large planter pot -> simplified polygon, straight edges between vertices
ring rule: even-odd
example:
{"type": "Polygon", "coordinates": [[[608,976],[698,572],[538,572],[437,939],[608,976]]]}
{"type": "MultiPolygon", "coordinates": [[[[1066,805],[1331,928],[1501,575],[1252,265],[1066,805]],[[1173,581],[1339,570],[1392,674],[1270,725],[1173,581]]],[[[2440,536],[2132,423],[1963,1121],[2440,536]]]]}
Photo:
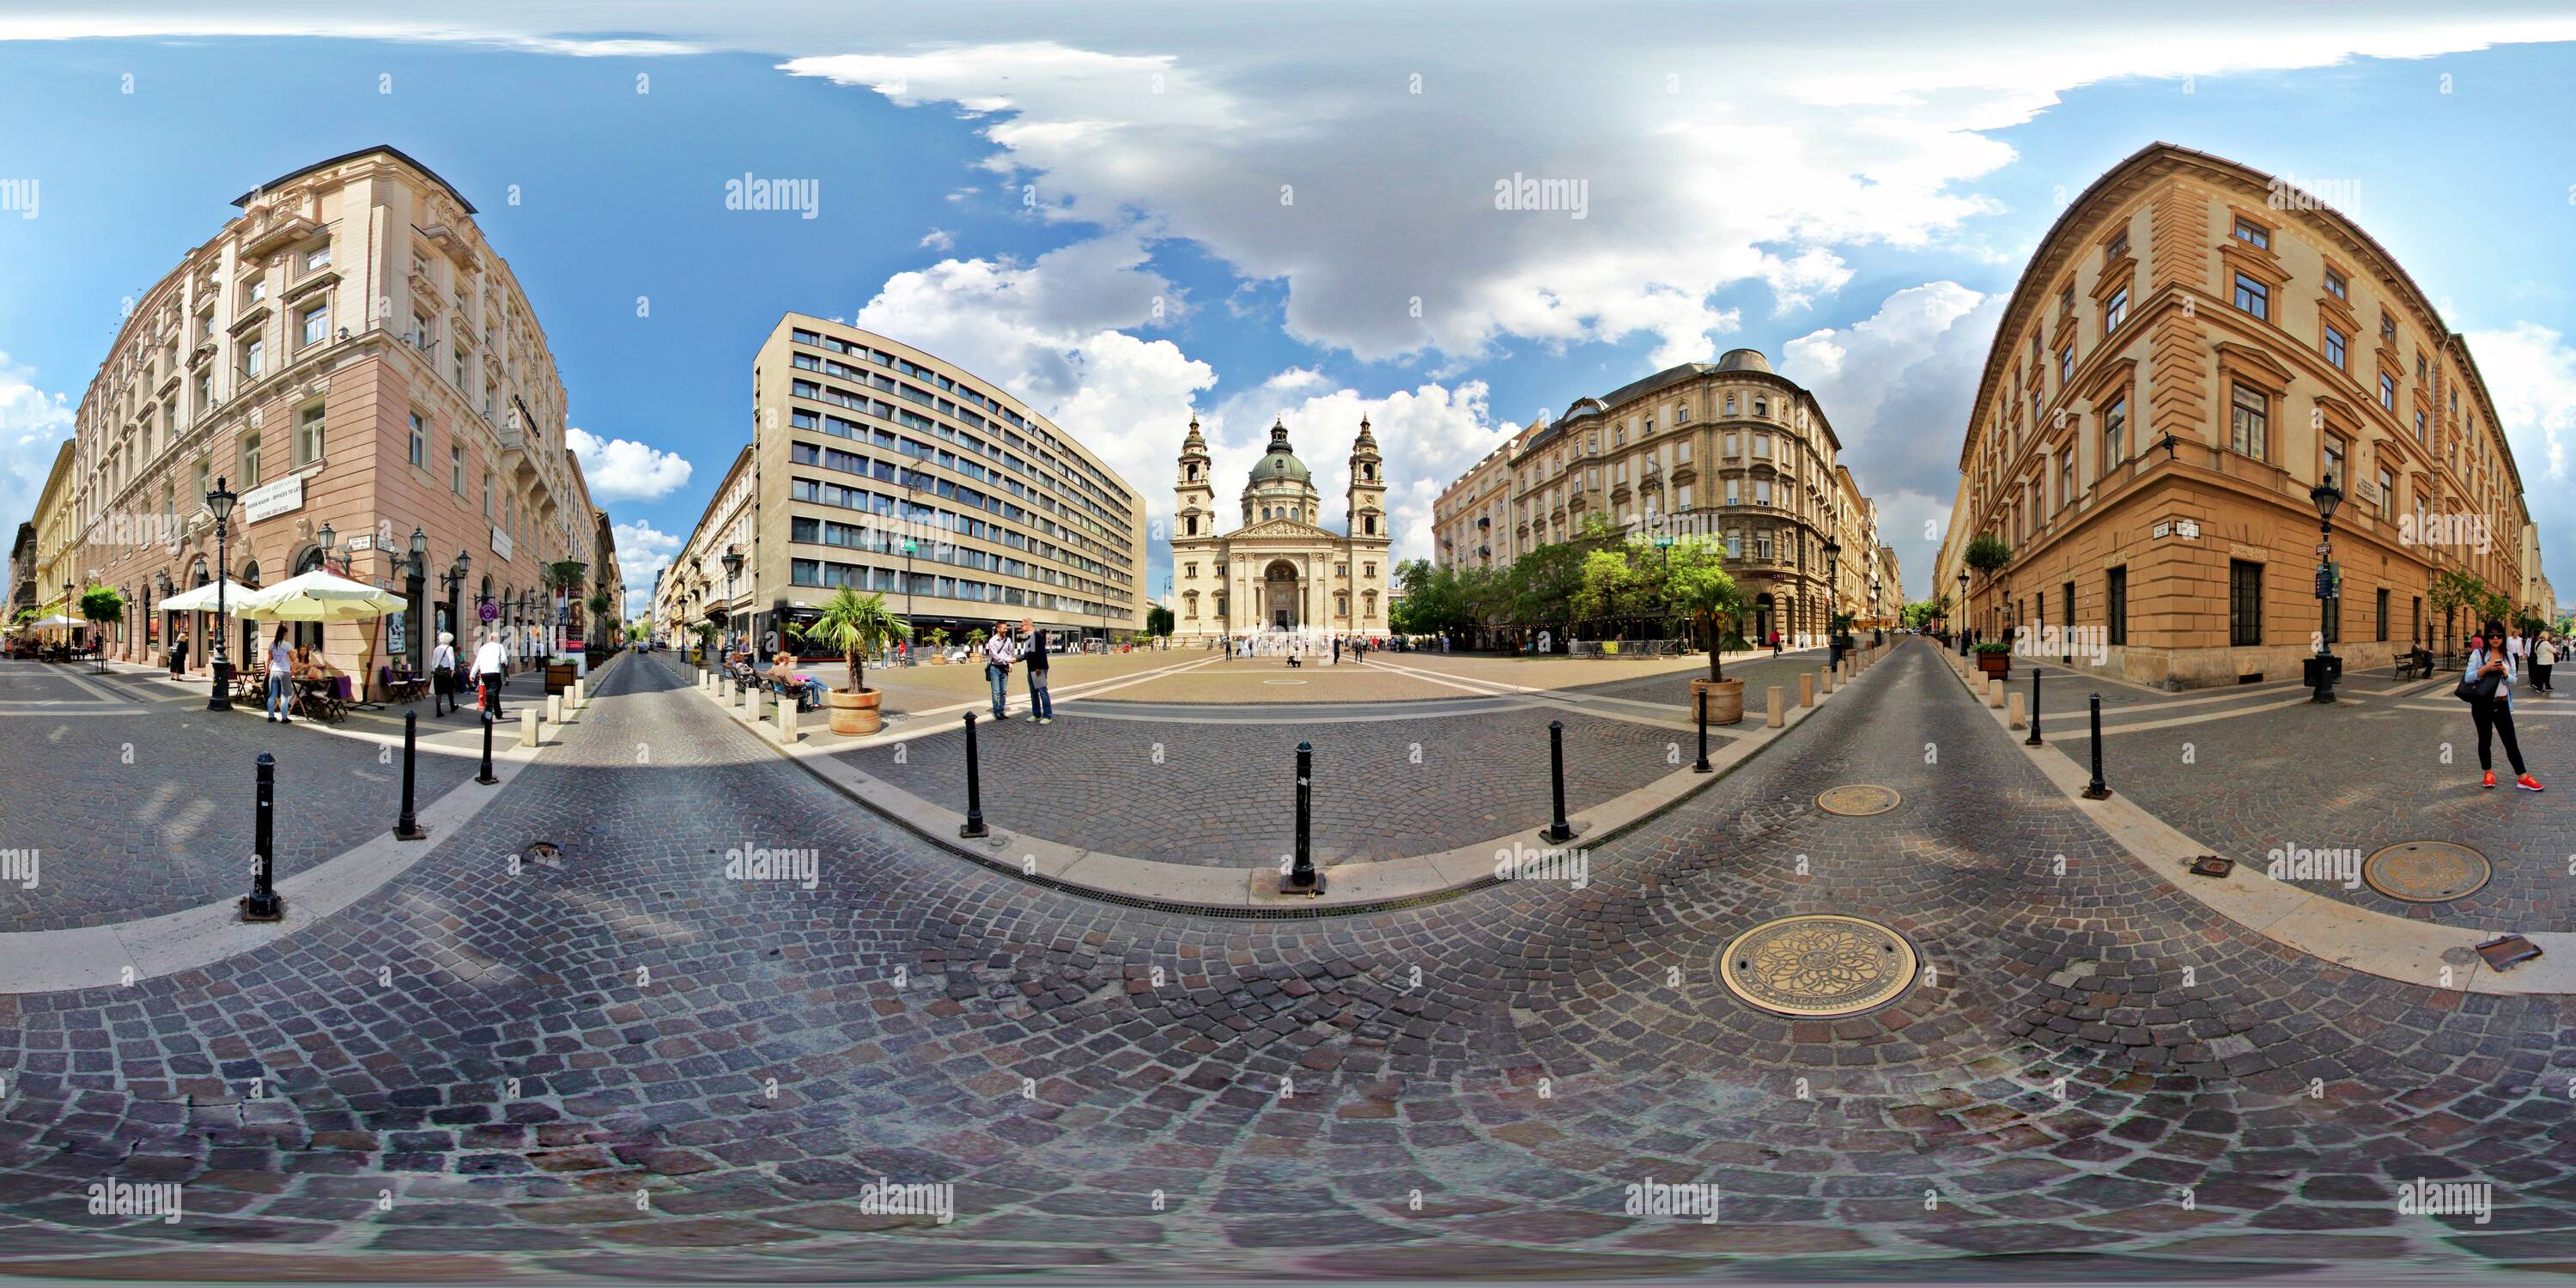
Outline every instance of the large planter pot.
{"type": "Polygon", "coordinates": [[[1692,682],[1692,699],[1695,718],[1700,702],[1705,701],[1707,723],[1714,725],[1731,725],[1742,721],[1744,680],[1737,678],[1714,680],[1695,678],[1692,682]]]}
{"type": "Polygon", "coordinates": [[[550,696],[568,691],[576,677],[576,666],[567,662],[560,664],[549,663],[545,667],[545,692],[550,696]]]}
{"type": "Polygon", "coordinates": [[[829,717],[829,727],[834,734],[848,736],[864,736],[879,732],[882,724],[881,709],[881,694],[873,689],[857,691],[830,688],[824,695],[829,717]]]}
{"type": "Polygon", "coordinates": [[[2000,677],[2009,677],[2010,654],[2001,652],[1982,652],[1975,655],[1980,672],[1989,676],[2000,677]]]}

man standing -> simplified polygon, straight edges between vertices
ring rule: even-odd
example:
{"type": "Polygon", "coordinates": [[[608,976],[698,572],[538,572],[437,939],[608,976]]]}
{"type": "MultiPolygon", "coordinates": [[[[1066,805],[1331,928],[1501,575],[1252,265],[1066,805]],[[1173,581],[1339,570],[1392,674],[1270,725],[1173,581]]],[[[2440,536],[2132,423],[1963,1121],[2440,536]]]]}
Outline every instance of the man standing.
{"type": "Polygon", "coordinates": [[[1049,686],[1049,651],[1045,632],[1034,631],[1033,620],[1023,620],[1020,630],[1029,642],[1024,655],[1027,667],[1027,680],[1031,702],[1030,722],[1043,724],[1052,724],[1052,707],[1049,686]]]}
{"type": "Polygon", "coordinates": [[[473,669],[483,689],[482,697],[486,720],[497,722],[502,719],[501,691],[506,663],[506,651],[498,637],[487,630],[474,658],[473,669]]]}
{"type": "Polygon", "coordinates": [[[1000,721],[1006,718],[1008,672],[1017,655],[1007,622],[995,622],[984,647],[987,676],[991,692],[993,720],[1000,721]]]}

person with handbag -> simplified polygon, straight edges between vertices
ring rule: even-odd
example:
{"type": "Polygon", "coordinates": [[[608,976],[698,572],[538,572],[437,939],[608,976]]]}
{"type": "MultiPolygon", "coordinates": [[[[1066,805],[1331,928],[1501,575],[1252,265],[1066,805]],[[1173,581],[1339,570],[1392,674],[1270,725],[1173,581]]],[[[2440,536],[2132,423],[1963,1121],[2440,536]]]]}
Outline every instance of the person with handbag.
{"type": "Polygon", "coordinates": [[[2545,631],[2540,634],[2533,647],[2531,666],[2533,677],[2533,688],[2544,694],[2553,694],[2552,673],[2562,644],[2552,633],[2545,631]]]}
{"type": "Polygon", "coordinates": [[[456,700],[457,686],[456,661],[453,632],[441,631],[438,635],[438,642],[431,659],[433,683],[433,719],[459,710],[456,700]]]}
{"type": "Polygon", "coordinates": [[[2526,768],[2511,721],[2511,693],[2514,676],[2509,654],[2495,636],[2473,638],[2464,678],[2454,694],[2469,705],[2476,730],[2484,787],[2491,789],[2497,785],[2491,754],[2491,738],[2500,736],[2516,776],[2516,787],[2537,793],[2545,788],[2526,768]]]}

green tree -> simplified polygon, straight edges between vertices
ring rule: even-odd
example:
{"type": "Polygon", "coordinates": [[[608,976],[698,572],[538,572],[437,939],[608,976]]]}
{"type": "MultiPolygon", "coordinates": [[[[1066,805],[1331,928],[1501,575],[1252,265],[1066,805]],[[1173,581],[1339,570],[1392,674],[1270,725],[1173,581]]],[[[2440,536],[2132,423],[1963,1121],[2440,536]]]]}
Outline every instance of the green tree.
{"type": "Polygon", "coordinates": [[[1171,609],[1158,605],[1149,606],[1146,621],[1146,630],[1148,635],[1160,637],[1172,635],[1175,625],[1175,617],[1171,609]]]}
{"type": "Polygon", "coordinates": [[[910,624],[891,612],[882,594],[861,595],[845,585],[821,606],[814,621],[800,627],[790,622],[785,628],[790,635],[810,639],[844,655],[850,682],[844,692],[865,693],[863,659],[912,634],[910,624]]]}
{"type": "Polygon", "coordinates": [[[1702,631],[1708,649],[1712,681],[1722,679],[1721,661],[1725,631],[1744,609],[1744,598],[1736,582],[1724,567],[1721,549],[1709,541],[1697,540],[1680,542],[1665,549],[1666,563],[1658,582],[1662,608],[1691,622],[1702,631]]]}
{"type": "Polygon", "coordinates": [[[2008,564],[2013,553],[2009,544],[1993,533],[1984,533],[1972,539],[1964,553],[1964,561],[1972,568],[1990,575],[2008,564]]]}

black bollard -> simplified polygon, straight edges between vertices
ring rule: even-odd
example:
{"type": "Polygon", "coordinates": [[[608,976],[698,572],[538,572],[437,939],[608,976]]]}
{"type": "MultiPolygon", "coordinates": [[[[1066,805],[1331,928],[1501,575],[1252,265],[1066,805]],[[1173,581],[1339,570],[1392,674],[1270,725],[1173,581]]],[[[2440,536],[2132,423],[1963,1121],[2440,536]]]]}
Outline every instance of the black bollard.
{"type": "Polygon", "coordinates": [[[1698,755],[1693,770],[1697,773],[1712,773],[1713,769],[1708,760],[1706,701],[1706,690],[1694,687],[1698,746],[1698,755]]]}
{"type": "Polygon", "coordinates": [[[418,824],[415,813],[415,774],[417,710],[408,710],[405,715],[405,734],[401,810],[392,834],[399,840],[422,840],[428,837],[428,832],[418,824]]]}
{"type": "Polygon", "coordinates": [[[985,837],[988,833],[980,806],[980,780],[977,744],[977,714],[971,710],[963,713],[964,725],[967,795],[967,815],[958,835],[965,840],[985,837]]]}
{"type": "Polygon", "coordinates": [[[2029,746],[2043,746],[2040,724],[2041,670],[2034,664],[2031,672],[2031,695],[2028,719],[2030,732],[2024,744],[2029,746]]]}
{"type": "Polygon", "coordinates": [[[253,883],[251,892],[240,901],[242,920],[252,922],[273,922],[282,919],[282,902],[274,890],[272,864],[275,760],[271,753],[261,752],[256,761],[256,785],[253,883]]]}
{"type": "Polygon", "coordinates": [[[480,771],[475,781],[483,785],[497,785],[499,781],[493,770],[493,737],[494,719],[488,705],[482,712],[482,746],[480,771]]]}
{"type": "Polygon", "coordinates": [[[2092,776],[2089,784],[2082,794],[2087,799],[2099,800],[2107,798],[2112,794],[2104,779],[2102,746],[2101,701],[2099,693],[2091,695],[2089,707],[2092,776]]]}
{"type": "Polygon", "coordinates": [[[1563,725],[1561,720],[1550,720],[1550,747],[1553,811],[1551,824],[1543,835],[1545,839],[1553,843],[1561,843],[1573,839],[1574,833],[1566,814],[1562,741],[1563,725]]]}
{"type": "Polygon", "coordinates": [[[1320,896],[1325,890],[1325,878],[1313,865],[1311,849],[1312,742],[1301,741],[1297,748],[1295,791],[1295,820],[1294,849],[1290,871],[1280,881],[1280,893],[1320,896]]]}

